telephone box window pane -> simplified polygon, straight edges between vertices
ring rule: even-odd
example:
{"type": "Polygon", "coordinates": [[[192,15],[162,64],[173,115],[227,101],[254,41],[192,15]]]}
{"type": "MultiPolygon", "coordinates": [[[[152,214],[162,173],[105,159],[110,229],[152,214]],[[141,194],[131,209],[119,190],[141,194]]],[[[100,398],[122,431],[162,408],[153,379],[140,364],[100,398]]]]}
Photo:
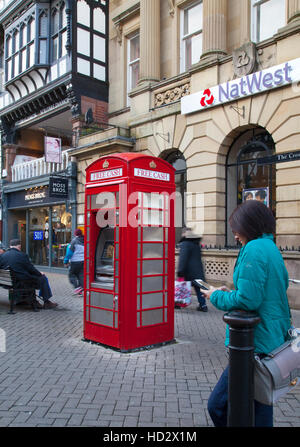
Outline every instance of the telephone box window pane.
{"type": "Polygon", "coordinates": [[[145,309],[153,308],[158,307],[162,307],[163,305],[163,293],[153,293],[149,294],[146,294],[142,295],[142,308],[145,309]]]}
{"type": "Polygon", "coordinates": [[[155,277],[146,277],[142,278],[142,288],[143,292],[147,292],[154,291],[163,290],[163,277],[157,277],[153,276],[155,277]]]}
{"type": "Polygon", "coordinates": [[[158,274],[162,274],[163,272],[163,261],[157,260],[144,260],[143,263],[143,275],[149,275],[158,274]]]}
{"type": "Polygon", "coordinates": [[[117,260],[115,263],[115,275],[118,276],[119,272],[119,264],[117,260]]]}
{"type": "Polygon", "coordinates": [[[163,211],[161,211],[154,209],[144,209],[143,211],[142,224],[145,225],[152,225],[150,226],[157,225],[163,225],[163,211]]]}
{"type": "Polygon", "coordinates": [[[95,258],[95,279],[99,287],[112,290],[114,285],[114,229],[110,228],[106,228],[101,230],[98,238],[96,249],[95,258]]]}
{"type": "Polygon", "coordinates": [[[118,259],[119,259],[119,244],[116,244],[115,247],[115,258],[118,259]]]}
{"type": "Polygon", "coordinates": [[[91,296],[90,302],[91,306],[100,307],[108,309],[113,309],[113,296],[112,294],[98,293],[100,292],[91,291],[90,294],[90,298],[91,296]]]}
{"type": "Polygon", "coordinates": [[[158,324],[163,322],[163,309],[154,309],[156,310],[151,310],[142,312],[142,326],[150,325],[154,324],[158,324]]]}
{"type": "Polygon", "coordinates": [[[159,241],[163,242],[163,228],[158,228],[154,227],[154,228],[149,227],[145,227],[144,229],[143,227],[143,240],[146,241],[159,241]]]}
{"type": "Polygon", "coordinates": [[[106,29],[105,24],[105,14],[100,8],[96,8],[95,10],[94,8],[94,30],[99,32],[105,34],[106,29]]]}
{"type": "Polygon", "coordinates": [[[109,208],[113,208],[116,207],[116,201],[114,193],[108,192],[107,192],[103,194],[99,193],[91,196],[91,209],[109,208]]]}
{"type": "Polygon", "coordinates": [[[146,243],[148,244],[143,244],[143,258],[162,258],[163,256],[163,244],[155,243],[157,244],[146,243]]]}
{"type": "Polygon", "coordinates": [[[79,58],[77,58],[77,69],[78,73],[80,73],[85,75],[90,76],[90,62],[86,60],[79,58]]]}
{"type": "Polygon", "coordinates": [[[90,56],[90,32],[79,28],[77,30],[77,49],[78,53],[84,54],[86,56],[90,56]]]}
{"type": "Polygon", "coordinates": [[[90,320],[91,322],[108,326],[113,327],[113,316],[115,314],[111,311],[104,310],[90,307],[90,320]]]}
{"type": "Polygon", "coordinates": [[[105,46],[106,42],[104,38],[96,35],[93,36],[94,44],[94,59],[99,60],[103,62],[105,62],[106,58],[105,46]]]}
{"type": "Polygon", "coordinates": [[[114,327],[117,328],[118,328],[118,313],[115,313],[114,316],[114,327]]]}

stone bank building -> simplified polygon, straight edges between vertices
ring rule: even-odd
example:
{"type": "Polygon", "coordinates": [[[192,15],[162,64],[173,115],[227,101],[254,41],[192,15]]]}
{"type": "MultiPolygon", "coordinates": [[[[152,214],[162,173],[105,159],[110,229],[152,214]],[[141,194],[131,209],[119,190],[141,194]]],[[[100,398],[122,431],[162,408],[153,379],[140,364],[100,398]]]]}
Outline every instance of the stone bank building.
{"type": "MultiPolygon", "coordinates": [[[[229,215],[239,203],[256,194],[271,208],[276,218],[276,242],[281,248],[291,278],[300,278],[300,4],[300,0],[129,0],[109,2],[109,82],[108,129],[80,139],[78,147],[71,150],[78,163],[78,219],[83,222],[85,167],[100,156],[114,152],[135,151],[154,155],[170,162],[176,169],[176,189],[187,196],[182,216],[182,221],[203,235],[202,243],[206,246],[203,250],[207,279],[230,283],[237,252],[228,222],[229,215]]],[[[289,297],[293,306],[300,307],[300,301],[295,286],[290,286],[289,297]]],[[[87,8],[96,2],[86,1],[87,8]]]]}

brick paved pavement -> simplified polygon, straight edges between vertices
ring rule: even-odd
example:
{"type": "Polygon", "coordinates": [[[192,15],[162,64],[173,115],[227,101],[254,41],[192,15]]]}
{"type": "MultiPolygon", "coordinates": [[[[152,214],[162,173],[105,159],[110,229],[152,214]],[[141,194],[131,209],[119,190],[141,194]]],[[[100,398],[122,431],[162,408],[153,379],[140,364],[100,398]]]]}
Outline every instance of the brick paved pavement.
{"type": "MultiPolygon", "coordinates": [[[[0,426],[5,427],[57,427],[61,426],[76,427],[199,427],[213,426],[206,408],[208,397],[227,361],[223,344],[225,325],[222,319],[223,313],[209,305],[209,313],[196,312],[196,297],[189,308],[175,311],[175,335],[177,343],[156,349],[124,354],[93,344],[82,341],[82,298],[72,296],[67,276],[60,274],[48,274],[55,299],[60,305],[57,310],[44,310],[36,313],[18,306],[16,315],[8,315],[7,291],[0,289],[0,327],[6,333],[6,352],[0,352],[0,426]]],[[[300,386],[295,391],[279,401],[274,410],[275,426],[300,427],[300,386]]],[[[296,324],[300,328],[300,311],[293,311],[296,324]]]]}

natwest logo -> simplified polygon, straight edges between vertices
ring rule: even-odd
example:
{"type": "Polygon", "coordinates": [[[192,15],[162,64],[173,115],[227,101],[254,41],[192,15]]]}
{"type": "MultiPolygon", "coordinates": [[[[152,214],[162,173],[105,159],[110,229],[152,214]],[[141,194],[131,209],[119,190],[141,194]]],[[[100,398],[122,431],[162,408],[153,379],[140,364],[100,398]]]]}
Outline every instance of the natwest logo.
{"type": "Polygon", "coordinates": [[[181,114],[188,114],[198,111],[205,110],[210,106],[212,107],[261,93],[276,88],[285,86],[289,84],[300,82],[300,58],[253,73],[203,90],[181,98],[181,114]]]}
{"type": "Polygon", "coordinates": [[[210,89],[206,89],[203,91],[203,95],[200,101],[201,106],[204,107],[208,106],[209,105],[213,104],[214,100],[214,97],[211,92],[210,89]]]}

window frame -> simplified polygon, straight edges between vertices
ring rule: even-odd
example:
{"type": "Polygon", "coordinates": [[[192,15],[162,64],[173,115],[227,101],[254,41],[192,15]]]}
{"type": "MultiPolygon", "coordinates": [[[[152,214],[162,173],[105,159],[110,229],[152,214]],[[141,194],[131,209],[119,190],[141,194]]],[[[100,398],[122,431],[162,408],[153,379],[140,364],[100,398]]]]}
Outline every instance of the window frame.
{"type": "Polygon", "coordinates": [[[67,55],[66,49],[63,49],[63,34],[67,32],[67,21],[64,22],[63,18],[66,13],[66,5],[63,1],[63,3],[59,5],[51,10],[50,21],[50,57],[52,65],[56,63],[61,59],[67,55]],[[58,13],[58,29],[53,31],[54,16],[58,13]],[[54,55],[54,45],[53,43],[56,38],[57,40],[57,48],[56,55],[54,55]]]}
{"type": "Polygon", "coordinates": [[[4,50],[5,83],[11,82],[34,67],[45,66],[49,66],[49,40],[50,12],[48,7],[36,5],[35,7],[30,10],[26,16],[22,17],[8,28],[5,33],[4,42],[4,50]],[[46,24],[47,34],[40,36],[40,19],[43,15],[46,17],[48,23],[46,24]],[[45,49],[46,53],[43,58],[43,62],[40,62],[40,43],[41,39],[46,41],[45,49]],[[18,34],[17,48],[16,45],[16,33],[18,34]],[[15,66],[17,61],[18,67],[15,66]]]}
{"type": "MultiPolygon", "coordinates": [[[[108,82],[108,30],[109,26],[108,21],[108,6],[99,2],[99,5],[90,6],[89,26],[80,23],[77,16],[78,12],[76,7],[76,25],[75,36],[76,44],[76,57],[74,58],[75,64],[75,71],[81,76],[87,76],[101,82],[108,82]],[[78,51],[78,30],[81,30],[89,32],[89,56],[78,51]],[[94,38],[96,37],[103,39],[104,43],[104,60],[98,59],[95,57],[94,46],[94,38]],[[105,27],[104,32],[102,32],[95,28],[94,23],[96,21],[95,12],[99,8],[104,14],[105,27]],[[89,74],[85,74],[78,70],[79,63],[84,63],[89,64],[89,74]],[[104,71],[104,79],[101,79],[101,76],[96,76],[97,69],[101,71],[101,67],[104,71]]],[[[84,1],[89,5],[90,2],[84,1]]]]}
{"type": "MultiPolygon", "coordinates": [[[[261,5],[265,4],[272,1],[273,0],[251,0],[251,40],[256,43],[258,43],[262,41],[273,37],[273,35],[271,35],[262,40],[260,37],[260,31],[261,15],[261,11],[260,9],[261,5]]],[[[283,0],[285,4],[286,7],[286,0],[283,0]]],[[[279,25],[277,29],[278,29],[282,26],[280,25],[279,25]]]]}
{"type": "Polygon", "coordinates": [[[138,30],[133,33],[127,36],[127,65],[126,63],[127,69],[127,106],[130,103],[129,92],[137,86],[138,85],[132,86],[132,78],[133,80],[132,71],[132,67],[136,64],[138,63],[138,72],[140,75],[140,30],[138,30]],[[131,42],[132,40],[137,38],[138,36],[139,53],[139,57],[134,59],[130,60],[131,46],[131,42]]]}
{"type": "MultiPolygon", "coordinates": [[[[194,2],[193,2],[184,7],[180,11],[180,72],[184,72],[189,70],[192,65],[187,65],[187,59],[186,44],[188,40],[192,41],[192,38],[196,36],[203,36],[203,0],[199,0],[194,2]],[[186,13],[193,8],[202,4],[202,23],[200,24],[198,29],[191,32],[186,35],[184,31],[185,17],[186,13]]],[[[203,51],[203,44],[200,53],[200,58],[203,51]]]]}

